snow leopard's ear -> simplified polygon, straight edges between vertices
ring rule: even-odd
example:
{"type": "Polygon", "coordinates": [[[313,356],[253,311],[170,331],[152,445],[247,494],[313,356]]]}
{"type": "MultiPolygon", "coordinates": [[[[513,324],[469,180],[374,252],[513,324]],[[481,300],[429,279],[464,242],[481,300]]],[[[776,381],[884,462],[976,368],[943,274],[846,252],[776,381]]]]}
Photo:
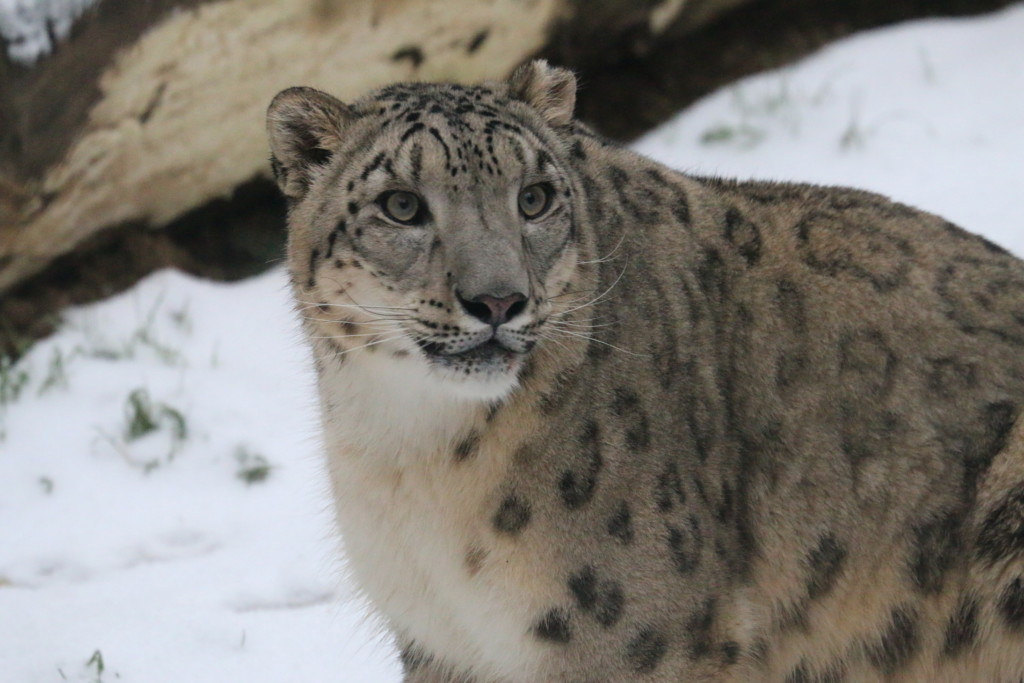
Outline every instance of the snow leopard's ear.
{"type": "Polygon", "coordinates": [[[281,190],[289,200],[300,200],[309,189],[313,175],[327,164],[340,146],[344,128],[353,115],[348,106],[328,94],[306,87],[292,87],[281,92],[272,100],[267,113],[267,128],[271,153],[271,163],[275,178],[281,190]]]}
{"type": "Polygon", "coordinates": [[[508,80],[509,95],[534,107],[550,125],[557,127],[568,125],[572,119],[576,96],[576,78],[572,72],[564,68],[550,66],[545,59],[537,59],[523,65],[516,69],[508,80]]]}

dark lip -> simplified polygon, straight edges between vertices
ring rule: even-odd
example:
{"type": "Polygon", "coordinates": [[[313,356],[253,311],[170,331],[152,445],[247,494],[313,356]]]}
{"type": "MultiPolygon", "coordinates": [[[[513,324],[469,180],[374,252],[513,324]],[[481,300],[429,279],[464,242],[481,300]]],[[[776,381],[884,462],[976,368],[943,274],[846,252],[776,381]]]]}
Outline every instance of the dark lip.
{"type": "Polygon", "coordinates": [[[458,361],[456,360],[489,359],[501,356],[511,357],[522,354],[506,347],[493,337],[488,340],[459,353],[444,353],[442,344],[426,341],[419,342],[420,348],[429,356],[441,360],[458,361]]]}

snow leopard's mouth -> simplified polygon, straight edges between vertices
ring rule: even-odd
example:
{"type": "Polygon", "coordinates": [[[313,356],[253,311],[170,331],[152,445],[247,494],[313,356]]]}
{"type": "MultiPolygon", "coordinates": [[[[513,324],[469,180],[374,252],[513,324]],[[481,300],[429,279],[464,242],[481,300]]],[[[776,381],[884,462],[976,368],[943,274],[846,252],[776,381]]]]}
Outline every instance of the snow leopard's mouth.
{"type": "Polygon", "coordinates": [[[478,373],[510,372],[516,370],[521,360],[528,354],[508,348],[494,337],[466,350],[457,353],[445,352],[445,346],[435,342],[423,341],[418,344],[431,362],[442,367],[458,370],[467,375],[478,373]]]}

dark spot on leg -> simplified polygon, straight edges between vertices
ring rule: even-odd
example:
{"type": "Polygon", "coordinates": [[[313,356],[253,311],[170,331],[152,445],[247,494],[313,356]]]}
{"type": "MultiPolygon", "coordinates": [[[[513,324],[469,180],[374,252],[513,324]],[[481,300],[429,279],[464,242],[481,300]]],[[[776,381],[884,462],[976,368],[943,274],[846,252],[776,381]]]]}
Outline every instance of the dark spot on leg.
{"type": "Polygon", "coordinates": [[[917,651],[919,643],[918,629],[915,614],[907,609],[903,608],[897,608],[892,611],[890,621],[884,632],[877,641],[865,644],[865,653],[869,661],[878,669],[886,675],[892,675],[908,663],[917,651]]]}
{"type": "Polygon", "coordinates": [[[615,624],[621,615],[624,598],[621,586],[613,580],[599,580],[593,567],[587,566],[569,578],[568,584],[570,591],[583,611],[592,613],[595,618],[602,626],[609,627],[615,624]]]}
{"type": "Polygon", "coordinates": [[[978,636],[978,625],[977,621],[978,605],[973,598],[965,597],[960,602],[956,610],[950,618],[946,628],[943,651],[946,656],[955,657],[972,646],[978,636]]]}
{"type": "Polygon", "coordinates": [[[564,644],[568,643],[571,639],[571,629],[569,621],[569,616],[564,610],[555,608],[546,613],[534,627],[534,632],[537,638],[553,643],[564,644]]]}
{"type": "Polygon", "coordinates": [[[733,665],[737,663],[741,650],[740,645],[734,641],[727,641],[721,644],[722,658],[726,665],[733,665]]]}
{"type": "Polygon", "coordinates": [[[628,644],[626,650],[626,659],[632,668],[638,673],[647,673],[653,671],[658,665],[664,656],[667,649],[667,641],[660,633],[650,628],[643,628],[628,644]]]}
{"type": "Polygon", "coordinates": [[[495,529],[500,532],[513,535],[520,533],[529,522],[531,515],[530,505],[513,494],[505,498],[500,505],[492,520],[495,529]]]}
{"type": "Polygon", "coordinates": [[[813,600],[828,594],[833,587],[841,571],[846,555],[846,550],[831,534],[821,538],[818,544],[811,552],[808,557],[809,574],[807,582],[808,597],[813,600]]]}
{"type": "Polygon", "coordinates": [[[977,552],[980,557],[986,559],[992,564],[1021,556],[1024,552],[1024,484],[1020,484],[1008,492],[1002,503],[987,515],[981,527],[977,542],[977,552]]]}
{"type": "Polygon", "coordinates": [[[630,544],[633,539],[633,533],[631,513],[627,503],[623,501],[615,513],[608,519],[607,529],[610,535],[626,545],[630,544]]]}
{"type": "Polygon", "coordinates": [[[572,593],[581,609],[588,611],[592,609],[596,603],[597,597],[597,580],[596,573],[593,567],[587,566],[569,578],[568,585],[571,593],[572,593]]]}
{"type": "Polygon", "coordinates": [[[1008,584],[998,599],[998,610],[1009,628],[1024,635],[1024,578],[1018,577],[1008,584]]]}

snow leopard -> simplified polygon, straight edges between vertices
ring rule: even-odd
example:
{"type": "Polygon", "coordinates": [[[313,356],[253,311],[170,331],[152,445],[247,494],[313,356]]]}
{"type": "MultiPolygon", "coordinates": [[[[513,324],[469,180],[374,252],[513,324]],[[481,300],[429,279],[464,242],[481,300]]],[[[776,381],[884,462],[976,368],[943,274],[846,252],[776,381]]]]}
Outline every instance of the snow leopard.
{"type": "Polygon", "coordinates": [[[274,98],[267,114],[272,170],[288,205],[288,271],[316,370],[327,477],[350,576],[398,647],[405,680],[416,683],[573,681],[775,681],[783,683],[858,681],[1021,681],[1024,672],[1024,263],[1006,250],[935,215],[856,189],[684,175],[604,138],[573,117],[577,81],[571,71],[533,60],[501,82],[393,84],[347,104],[309,87],[288,88],[274,98]]]}

